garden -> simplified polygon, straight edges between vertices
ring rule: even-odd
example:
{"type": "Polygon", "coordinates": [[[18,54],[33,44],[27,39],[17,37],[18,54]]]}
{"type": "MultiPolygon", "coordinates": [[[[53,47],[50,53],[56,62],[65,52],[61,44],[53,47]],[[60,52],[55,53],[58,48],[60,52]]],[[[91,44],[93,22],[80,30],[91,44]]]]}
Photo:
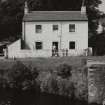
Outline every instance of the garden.
{"type": "Polygon", "coordinates": [[[56,65],[55,67],[47,68],[47,70],[42,70],[42,68],[38,66],[34,67],[36,66],[33,67],[31,63],[30,64],[26,66],[22,61],[16,60],[14,64],[8,69],[4,70],[0,70],[0,96],[0,105],[50,105],[73,105],[71,104],[77,105],[78,103],[81,105],[84,103],[86,104],[87,102],[87,95],[88,91],[87,84],[87,69],[84,63],[84,66],[81,66],[75,67],[71,65],[66,63],[67,62],[62,62],[56,65]]]}

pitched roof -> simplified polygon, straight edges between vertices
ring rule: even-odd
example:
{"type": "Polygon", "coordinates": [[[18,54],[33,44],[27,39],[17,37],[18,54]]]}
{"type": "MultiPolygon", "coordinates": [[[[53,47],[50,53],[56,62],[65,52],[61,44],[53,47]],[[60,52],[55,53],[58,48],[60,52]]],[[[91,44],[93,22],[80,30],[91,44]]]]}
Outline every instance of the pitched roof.
{"type": "Polygon", "coordinates": [[[81,11],[33,11],[31,12],[26,15],[24,15],[23,20],[24,21],[87,21],[88,20],[86,15],[85,14],[81,14],[81,11]]]}

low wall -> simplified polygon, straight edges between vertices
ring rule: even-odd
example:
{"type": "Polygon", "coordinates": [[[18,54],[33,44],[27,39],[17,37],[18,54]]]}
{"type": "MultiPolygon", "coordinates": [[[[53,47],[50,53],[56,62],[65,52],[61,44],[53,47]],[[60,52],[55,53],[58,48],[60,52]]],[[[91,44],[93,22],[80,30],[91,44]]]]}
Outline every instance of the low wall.
{"type": "Polygon", "coordinates": [[[12,58],[13,57],[20,51],[21,47],[21,39],[18,40],[11,44],[7,47],[7,53],[9,54],[7,54],[9,58],[12,58]]]}
{"type": "Polygon", "coordinates": [[[88,70],[88,99],[89,103],[95,103],[102,104],[105,99],[105,61],[93,61],[91,60],[87,62],[88,70]]]}
{"type": "MultiPolygon", "coordinates": [[[[52,51],[50,50],[37,50],[39,51],[33,50],[9,50],[8,53],[9,51],[8,56],[10,58],[15,58],[13,57],[18,58],[24,58],[37,57],[51,57],[52,55],[52,51]]],[[[84,56],[82,55],[86,55],[83,51],[79,52],[78,52],[72,51],[74,52],[68,52],[68,54],[66,55],[66,53],[60,52],[59,51],[59,56],[79,56],[80,55],[84,56]]]]}
{"type": "Polygon", "coordinates": [[[28,50],[21,50],[17,52],[14,56],[17,58],[24,58],[37,57],[51,57],[51,51],[46,50],[48,51],[45,50],[41,51],[28,50]]]}

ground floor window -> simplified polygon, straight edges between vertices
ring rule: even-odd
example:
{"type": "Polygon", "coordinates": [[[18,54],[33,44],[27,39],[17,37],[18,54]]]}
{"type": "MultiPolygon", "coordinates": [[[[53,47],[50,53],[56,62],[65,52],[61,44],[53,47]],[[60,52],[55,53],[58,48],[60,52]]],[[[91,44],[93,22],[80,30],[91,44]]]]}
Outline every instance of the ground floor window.
{"type": "Polygon", "coordinates": [[[35,42],[35,47],[37,50],[41,50],[43,45],[42,46],[42,42],[35,42]]]}
{"type": "Polygon", "coordinates": [[[69,44],[69,49],[75,49],[75,41],[70,41],[69,44]]]}

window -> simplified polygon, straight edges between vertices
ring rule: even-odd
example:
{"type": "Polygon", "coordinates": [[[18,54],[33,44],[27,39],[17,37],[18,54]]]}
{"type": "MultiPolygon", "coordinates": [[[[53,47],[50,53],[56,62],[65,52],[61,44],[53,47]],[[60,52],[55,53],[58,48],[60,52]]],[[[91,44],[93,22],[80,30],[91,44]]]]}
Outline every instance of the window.
{"type": "Polygon", "coordinates": [[[35,46],[37,50],[41,50],[42,48],[42,42],[35,42],[35,46]]]}
{"type": "Polygon", "coordinates": [[[42,31],[42,26],[40,25],[36,25],[36,33],[41,33],[42,31]]]}
{"type": "Polygon", "coordinates": [[[75,32],[75,24],[69,24],[69,32],[75,32]]]}
{"type": "Polygon", "coordinates": [[[58,25],[53,25],[53,31],[57,31],[58,29],[58,25]]]}
{"type": "Polygon", "coordinates": [[[70,43],[69,41],[69,49],[75,49],[75,41],[71,41],[70,43]]]}

